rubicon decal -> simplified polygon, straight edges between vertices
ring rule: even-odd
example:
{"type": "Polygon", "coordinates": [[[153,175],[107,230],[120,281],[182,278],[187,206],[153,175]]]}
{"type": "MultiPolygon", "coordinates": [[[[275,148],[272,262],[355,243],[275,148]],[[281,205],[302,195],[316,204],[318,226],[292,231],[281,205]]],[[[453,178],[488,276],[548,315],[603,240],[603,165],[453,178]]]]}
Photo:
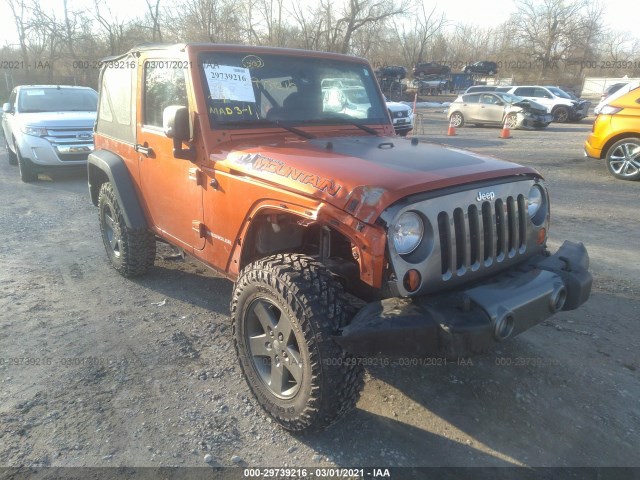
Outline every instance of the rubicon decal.
{"type": "Polygon", "coordinates": [[[290,178],[302,184],[309,185],[332,196],[336,196],[342,185],[335,184],[334,180],[310,173],[300,169],[287,165],[283,162],[258,154],[249,154],[241,157],[236,161],[239,163],[252,164],[252,169],[272,173],[285,177],[290,178]]]}

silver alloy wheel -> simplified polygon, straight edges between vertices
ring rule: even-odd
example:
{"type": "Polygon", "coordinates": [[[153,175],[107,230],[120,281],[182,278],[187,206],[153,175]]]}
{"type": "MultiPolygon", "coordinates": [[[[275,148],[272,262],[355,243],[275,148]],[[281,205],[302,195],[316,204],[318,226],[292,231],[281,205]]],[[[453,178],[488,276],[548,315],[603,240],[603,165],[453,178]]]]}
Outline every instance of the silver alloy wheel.
{"type": "Polygon", "coordinates": [[[568,121],[569,119],[569,112],[567,108],[565,107],[559,107],[553,112],[554,120],[555,121],[559,123],[564,123],[568,121]]]}
{"type": "Polygon", "coordinates": [[[506,118],[505,122],[508,128],[513,129],[515,129],[517,125],[517,115],[515,114],[508,114],[506,118]]]}
{"type": "Polygon", "coordinates": [[[249,348],[252,364],[258,375],[267,388],[276,396],[283,399],[293,398],[299,391],[303,378],[303,368],[301,360],[300,348],[289,317],[275,303],[264,297],[253,300],[246,312],[245,325],[246,344],[249,348]]]}
{"type": "Polygon", "coordinates": [[[450,122],[452,126],[457,127],[461,127],[464,123],[464,118],[462,114],[458,112],[454,112],[451,116],[450,118],[450,122]]]}
{"type": "Polygon", "coordinates": [[[640,139],[629,138],[619,142],[612,147],[607,157],[608,165],[612,173],[621,178],[634,179],[640,177],[640,139]]]}

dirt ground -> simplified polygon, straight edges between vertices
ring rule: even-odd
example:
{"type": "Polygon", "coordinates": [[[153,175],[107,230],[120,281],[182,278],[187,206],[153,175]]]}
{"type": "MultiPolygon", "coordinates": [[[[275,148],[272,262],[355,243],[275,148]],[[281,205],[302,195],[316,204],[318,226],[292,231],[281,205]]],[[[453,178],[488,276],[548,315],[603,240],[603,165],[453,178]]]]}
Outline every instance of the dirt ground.
{"type": "Polygon", "coordinates": [[[122,278],[109,266],[99,234],[96,208],[91,205],[83,175],[67,175],[23,185],[3,151],[0,160],[0,466],[206,466],[205,454],[213,466],[531,466],[640,466],[640,267],[638,205],[639,183],[617,181],[607,173],[603,162],[582,157],[582,143],[591,127],[589,118],[578,124],[552,125],[545,131],[515,131],[511,140],[498,139],[499,128],[462,128],[455,137],[446,137],[447,123],[442,110],[425,111],[424,133],[418,138],[520,162],[538,168],[547,179],[552,198],[551,248],[556,249],[564,239],[583,241],[589,250],[595,282],[591,300],[577,311],[562,313],[485,355],[460,364],[453,362],[436,366],[391,366],[368,369],[365,389],[354,413],[321,434],[291,435],[265,417],[243,381],[231,343],[228,312],[232,284],[194,262],[170,259],[171,251],[161,248],[151,274],[133,281],[122,278]]]}

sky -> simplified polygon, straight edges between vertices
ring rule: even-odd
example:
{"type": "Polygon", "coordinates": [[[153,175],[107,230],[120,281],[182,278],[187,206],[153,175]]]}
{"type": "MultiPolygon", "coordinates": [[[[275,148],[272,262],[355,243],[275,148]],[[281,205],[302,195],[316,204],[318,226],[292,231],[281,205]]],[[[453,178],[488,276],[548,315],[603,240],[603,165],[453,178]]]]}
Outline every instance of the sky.
{"type": "MultiPolygon", "coordinates": [[[[440,0],[435,3],[437,11],[443,12],[449,22],[454,23],[474,24],[484,27],[500,24],[508,19],[511,13],[515,11],[515,2],[511,0],[458,0],[448,1],[440,0]]],[[[606,12],[602,22],[606,25],[614,27],[619,31],[627,31],[637,36],[638,13],[640,13],[640,6],[630,7],[638,0],[605,0],[606,12]],[[630,10],[636,9],[635,13],[630,10]]],[[[143,16],[146,11],[146,0],[105,0],[118,18],[126,18],[125,12],[131,16],[143,16]]],[[[10,12],[4,1],[0,0],[0,17],[3,21],[0,27],[0,46],[18,42],[13,24],[10,18],[10,12]]],[[[69,0],[70,8],[82,6],[93,10],[93,0],[69,0]]],[[[62,0],[40,0],[53,7],[58,5],[62,6],[62,0]]],[[[426,4],[434,4],[428,0],[426,4]]]]}

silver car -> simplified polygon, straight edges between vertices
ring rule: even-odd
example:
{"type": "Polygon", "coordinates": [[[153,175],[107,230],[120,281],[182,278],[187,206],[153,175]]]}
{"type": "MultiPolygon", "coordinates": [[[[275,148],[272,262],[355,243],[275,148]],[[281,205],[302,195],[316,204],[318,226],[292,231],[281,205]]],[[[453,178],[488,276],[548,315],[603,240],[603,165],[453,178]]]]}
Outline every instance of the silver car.
{"type": "Polygon", "coordinates": [[[21,178],[25,183],[37,180],[37,174],[62,168],[86,166],[87,156],[93,149],[93,126],[96,119],[97,101],[97,91],[87,87],[41,85],[17,86],[12,92],[8,103],[4,104],[2,125],[10,164],[19,165],[21,178]]]}
{"type": "Polygon", "coordinates": [[[523,128],[527,129],[547,127],[553,119],[553,115],[547,112],[545,107],[535,102],[511,94],[499,92],[482,92],[461,95],[451,103],[448,112],[448,118],[453,126],[460,127],[467,123],[478,125],[501,125],[505,124],[511,129],[523,128]]]}

